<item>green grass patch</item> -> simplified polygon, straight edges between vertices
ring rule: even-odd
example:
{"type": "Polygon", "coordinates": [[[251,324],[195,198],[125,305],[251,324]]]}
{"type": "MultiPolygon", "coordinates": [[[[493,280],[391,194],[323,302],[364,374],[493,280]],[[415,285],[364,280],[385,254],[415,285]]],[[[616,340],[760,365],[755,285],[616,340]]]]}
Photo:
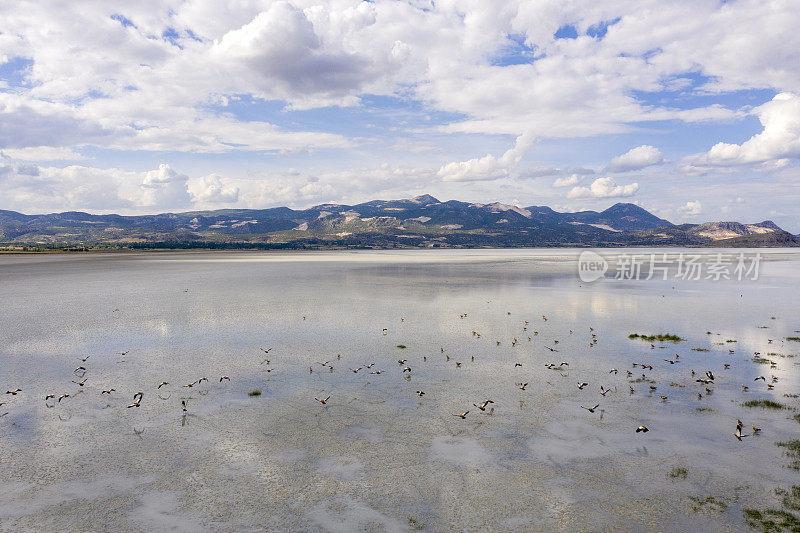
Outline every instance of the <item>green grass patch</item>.
{"type": "Polygon", "coordinates": [[[800,531],[800,519],[792,513],[783,510],[769,509],[762,511],[756,509],[746,508],[742,511],[746,521],[749,526],[755,529],[761,529],[762,532],[772,532],[789,531],[796,532],[800,531]]]}
{"type": "Polygon", "coordinates": [[[778,496],[783,496],[782,503],[786,508],[796,511],[800,511],[800,486],[792,486],[789,490],[777,489],[775,491],[778,496]]]}
{"type": "Polygon", "coordinates": [[[759,399],[757,400],[749,400],[742,404],[746,407],[756,407],[761,408],[778,410],[787,408],[785,406],[772,400],[759,399]]]}
{"type": "Polygon", "coordinates": [[[714,511],[720,513],[724,512],[728,508],[728,504],[722,499],[711,496],[704,498],[694,497],[690,496],[689,499],[691,502],[692,511],[696,513],[706,510],[714,511]]]}
{"type": "Polygon", "coordinates": [[[262,391],[260,390],[253,390],[248,393],[248,396],[253,397],[261,396],[262,395],[262,391]]]}
{"type": "Polygon", "coordinates": [[[657,341],[662,342],[681,342],[687,340],[673,334],[662,334],[650,335],[634,333],[628,336],[629,339],[639,339],[651,342],[657,341]]]}
{"type": "Polygon", "coordinates": [[[688,470],[684,467],[674,467],[669,473],[669,477],[673,479],[686,479],[688,476],[688,470]]]}
{"type": "Polygon", "coordinates": [[[800,440],[794,438],[794,440],[778,442],[775,444],[780,447],[786,448],[785,455],[791,459],[791,461],[787,468],[796,470],[800,470],[800,440]]]}
{"type": "Polygon", "coordinates": [[[420,523],[412,517],[409,517],[408,520],[409,525],[412,529],[417,530],[423,530],[425,526],[425,525],[420,523]]]}

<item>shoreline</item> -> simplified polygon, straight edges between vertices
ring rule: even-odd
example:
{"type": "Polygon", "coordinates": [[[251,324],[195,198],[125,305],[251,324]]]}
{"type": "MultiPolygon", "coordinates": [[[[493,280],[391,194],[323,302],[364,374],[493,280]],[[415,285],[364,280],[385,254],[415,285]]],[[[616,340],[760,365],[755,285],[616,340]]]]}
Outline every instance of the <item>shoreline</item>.
{"type": "Polygon", "coordinates": [[[518,246],[455,246],[421,247],[412,246],[402,247],[354,247],[340,246],[306,247],[282,246],[254,247],[125,247],[91,248],[73,247],[33,249],[29,246],[23,246],[18,249],[10,247],[0,247],[0,255],[80,254],[136,254],[190,252],[257,252],[261,253],[272,252],[323,252],[346,251],[374,251],[378,252],[395,251],[422,251],[435,250],[442,251],[465,250],[543,250],[566,249],[599,250],[638,249],[683,249],[732,250],[757,249],[782,250],[792,250],[800,248],[796,246],[747,246],[681,245],[607,245],[595,246],[569,243],[564,245],[518,246]]]}

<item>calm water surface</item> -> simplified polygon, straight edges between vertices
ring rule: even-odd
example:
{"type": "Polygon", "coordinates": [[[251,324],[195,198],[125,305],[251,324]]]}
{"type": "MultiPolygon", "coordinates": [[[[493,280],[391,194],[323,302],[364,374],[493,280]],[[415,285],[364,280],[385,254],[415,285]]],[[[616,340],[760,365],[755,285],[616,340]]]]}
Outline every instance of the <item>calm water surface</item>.
{"type": "Polygon", "coordinates": [[[784,340],[800,329],[800,253],[766,251],[758,281],[614,280],[583,283],[577,277],[577,251],[562,250],[301,253],[182,253],[0,256],[0,391],[23,389],[0,397],[0,530],[202,531],[295,530],[311,531],[660,530],[746,530],[741,508],[776,506],[775,489],[798,484],[798,474],[776,442],[797,438],[800,426],[794,419],[800,391],[800,343],[784,340]],[[676,333],[687,340],[676,344],[627,339],[631,333],[676,333]],[[733,437],[737,418],[763,431],[740,442],[733,437]],[[773,399],[789,409],[768,410],[743,406],[750,399],[773,399]],[[708,369],[716,375],[710,394],[695,380],[708,369]],[[777,362],[776,368],[753,362],[754,352],[777,362]],[[779,378],[772,391],[755,377],[779,378]],[[676,466],[688,470],[685,479],[668,475],[676,466]],[[653,365],[653,370],[631,367],[633,362],[653,365]],[[492,399],[483,412],[473,405],[492,399]],[[554,371],[545,364],[570,363],[554,371]],[[644,423],[649,433],[633,432],[644,423]]]}

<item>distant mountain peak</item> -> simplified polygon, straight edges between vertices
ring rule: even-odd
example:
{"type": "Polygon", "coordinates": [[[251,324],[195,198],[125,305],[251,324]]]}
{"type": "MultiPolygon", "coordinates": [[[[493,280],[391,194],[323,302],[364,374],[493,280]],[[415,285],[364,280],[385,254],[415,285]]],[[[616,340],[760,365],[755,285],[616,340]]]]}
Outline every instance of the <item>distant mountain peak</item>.
{"type": "Polygon", "coordinates": [[[428,205],[442,203],[438,199],[428,194],[423,194],[412,198],[411,197],[410,201],[418,204],[424,205],[428,205]]]}

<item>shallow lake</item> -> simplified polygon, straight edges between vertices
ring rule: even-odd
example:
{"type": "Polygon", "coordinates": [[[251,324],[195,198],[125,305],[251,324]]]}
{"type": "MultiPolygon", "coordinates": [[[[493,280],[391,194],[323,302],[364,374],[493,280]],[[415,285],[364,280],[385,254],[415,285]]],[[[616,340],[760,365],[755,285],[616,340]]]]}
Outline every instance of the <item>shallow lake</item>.
{"type": "Polygon", "coordinates": [[[305,531],[748,530],[742,509],[780,506],[775,491],[797,485],[800,477],[780,443],[800,435],[800,342],[788,339],[800,336],[800,252],[767,250],[598,250],[609,263],[605,276],[590,282],[579,279],[579,250],[548,250],[459,250],[284,253],[190,253],[2,255],[0,264],[0,529],[44,530],[193,531],[301,530],[305,531]],[[716,279],[711,265],[720,253],[751,258],[761,252],[757,279],[716,279]],[[668,273],[617,280],[629,255],[654,253],[671,265],[668,273]],[[702,254],[703,275],[697,280],[680,277],[679,254],[702,254]],[[680,342],[629,339],[631,333],[679,335],[680,342]],[[748,400],[773,400],[781,409],[744,406],[748,400]],[[734,436],[738,419],[743,421],[742,441],[734,436]]]}

